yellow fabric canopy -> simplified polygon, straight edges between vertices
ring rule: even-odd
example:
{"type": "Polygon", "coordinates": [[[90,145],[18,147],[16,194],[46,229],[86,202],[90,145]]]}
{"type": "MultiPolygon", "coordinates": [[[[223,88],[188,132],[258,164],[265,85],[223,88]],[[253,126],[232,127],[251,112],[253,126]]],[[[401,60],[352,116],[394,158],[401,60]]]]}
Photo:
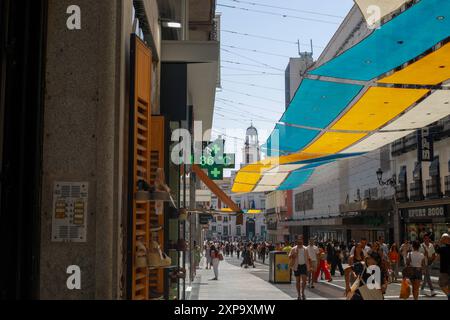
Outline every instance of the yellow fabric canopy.
{"type": "Polygon", "coordinates": [[[381,83],[405,84],[426,85],[436,85],[441,83],[450,78],[450,43],[448,43],[439,49],[417,61],[411,64],[405,68],[390,75],[377,82],[381,83]]]}

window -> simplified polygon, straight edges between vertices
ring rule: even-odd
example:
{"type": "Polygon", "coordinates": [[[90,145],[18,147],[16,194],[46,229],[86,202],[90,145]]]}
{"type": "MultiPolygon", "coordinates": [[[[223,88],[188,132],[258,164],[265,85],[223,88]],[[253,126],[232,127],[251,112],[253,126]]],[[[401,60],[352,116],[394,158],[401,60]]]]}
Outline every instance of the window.
{"type": "Polygon", "coordinates": [[[300,212],[300,211],[311,210],[313,209],[313,189],[306,191],[295,195],[295,211],[300,212]]]}
{"type": "Polygon", "coordinates": [[[265,210],[266,204],[265,203],[266,201],[265,200],[261,200],[261,209],[264,210],[265,210]]]}
{"type": "Polygon", "coordinates": [[[241,236],[241,226],[237,225],[239,226],[236,226],[236,236],[241,236]]]}
{"type": "Polygon", "coordinates": [[[211,232],[216,232],[217,230],[216,226],[212,226],[211,230],[213,231],[211,232]]]}
{"type": "Polygon", "coordinates": [[[223,222],[226,223],[229,221],[227,216],[226,216],[222,219],[224,219],[223,222]]]}

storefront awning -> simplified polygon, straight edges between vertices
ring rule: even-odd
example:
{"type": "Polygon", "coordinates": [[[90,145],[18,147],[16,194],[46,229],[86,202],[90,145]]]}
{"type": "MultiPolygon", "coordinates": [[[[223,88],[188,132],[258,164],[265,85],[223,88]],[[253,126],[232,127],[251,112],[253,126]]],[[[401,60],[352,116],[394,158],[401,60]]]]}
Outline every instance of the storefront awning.
{"type": "Polygon", "coordinates": [[[377,29],[370,35],[359,43],[332,60],[313,70],[309,74],[336,78],[368,81],[374,79],[386,73],[423,54],[437,44],[450,36],[450,1],[434,0],[421,0],[410,8],[377,29]]]}
{"type": "Polygon", "coordinates": [[[354,0],[360,9],[366,21],[369,26],[373,26],[380,23],[383,18],[389,15],[393,12],[397,10],[407,3],[411,2],[411,0],[354,0]]]}
{"type": "Polygon", "coordinates": [[[406,136],[450,114],[450,91],[440,85],[450,77],[449,44],[444,43],[450,35],[450,18],[441,13],[450,11],[450,1],[422,0],[383,25],[362,41],[337,57],[306,74],[286,112],[275,126],[265,145],[269,158],[241,169],[236,176],[232,192],[261,192],[297,188],[306,182],[316,168],[331,161],[355,156],[372,151],[406,136]],[[302,165],[278,172],[273,172],[279,165],[302,165]],[[317,76],[329,77],[325,81],[317,76]]]}

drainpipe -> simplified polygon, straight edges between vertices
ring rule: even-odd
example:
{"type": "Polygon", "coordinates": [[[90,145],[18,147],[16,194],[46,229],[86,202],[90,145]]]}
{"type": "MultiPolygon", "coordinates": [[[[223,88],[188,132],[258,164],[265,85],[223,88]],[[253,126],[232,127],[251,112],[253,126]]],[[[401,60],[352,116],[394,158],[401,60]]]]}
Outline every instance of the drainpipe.
{"type": "Polygon", "coordinates": [[[189,0],[181,0],[181,15],[182,31],[181,40],[184,41],[189,40],[189,0]]]}

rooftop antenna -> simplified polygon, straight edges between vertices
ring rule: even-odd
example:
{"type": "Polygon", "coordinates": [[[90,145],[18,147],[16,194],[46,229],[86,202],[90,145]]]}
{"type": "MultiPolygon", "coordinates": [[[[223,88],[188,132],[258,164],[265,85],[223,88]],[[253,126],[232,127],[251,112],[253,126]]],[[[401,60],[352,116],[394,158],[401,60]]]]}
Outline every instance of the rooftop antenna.
{"type": "Polygon", "coordinates": [[[297,41],[298,49],[298,53],[300,57],[305,56],[313,56],[313,41],[311,38],[310,41],[311,51],[309,52],[306,51],[304,52],[301,51],[301,47],[300,40],[297,41]]]}

